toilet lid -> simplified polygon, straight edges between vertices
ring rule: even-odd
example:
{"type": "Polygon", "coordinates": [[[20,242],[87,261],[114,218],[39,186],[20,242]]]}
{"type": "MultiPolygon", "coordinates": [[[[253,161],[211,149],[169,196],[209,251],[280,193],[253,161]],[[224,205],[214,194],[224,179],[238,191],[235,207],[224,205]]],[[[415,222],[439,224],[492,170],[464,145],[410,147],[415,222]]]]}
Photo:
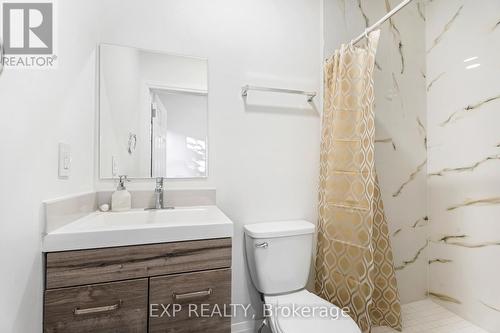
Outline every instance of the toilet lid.
{"type": "Polygon", "coordinates": [[[313,333],[362,333],[352,318],[347,315],[342,313],[341,309],[321,298],[305,290],[302,290],[297,292],[289,294],[277,296],[265,296],[266,310],[271,328],[276,333],[302,333],[306,332],[313,333]]]}

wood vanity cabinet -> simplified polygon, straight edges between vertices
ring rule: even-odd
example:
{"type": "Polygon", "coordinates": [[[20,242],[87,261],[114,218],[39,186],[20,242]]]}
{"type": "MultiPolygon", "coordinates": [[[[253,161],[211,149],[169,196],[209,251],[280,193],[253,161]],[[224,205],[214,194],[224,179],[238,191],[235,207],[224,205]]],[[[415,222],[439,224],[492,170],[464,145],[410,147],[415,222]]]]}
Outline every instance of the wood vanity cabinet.
{"type": "Polygon", "coordinates": [[[231,238],[217,239],[120,247],[45,253],[44,333],[160,333],[206,332],[211,333],[230,333],[230,318],[226,316],[219,316],[217,310],[225,314],[230,312],[229,308],[231,296],[231,238]],[[211,316],[214,310],[217,315],[211,316]]]}
{"type": "Polygon", "coordinates": [[[152,316],[149,321],[149,333],[174,332],[178,333],[193,332],[208,332],[217,333],[230,332],[230,319],[216,315],[211,317],[211,313],[219,311],[224,315],[224,306],[229,307],[231,287],[231,269],[222,269],[218,270],[188,273],[167,276],[155,277],[150,279],[149,299],[151,304],[162,304],[166,306],[170,305],[172,310],[174,304],[178,304],[175,317],[171,316],[156,317],[152,316]],[[166,326],[170,330],[165,330],[166,326]]]}

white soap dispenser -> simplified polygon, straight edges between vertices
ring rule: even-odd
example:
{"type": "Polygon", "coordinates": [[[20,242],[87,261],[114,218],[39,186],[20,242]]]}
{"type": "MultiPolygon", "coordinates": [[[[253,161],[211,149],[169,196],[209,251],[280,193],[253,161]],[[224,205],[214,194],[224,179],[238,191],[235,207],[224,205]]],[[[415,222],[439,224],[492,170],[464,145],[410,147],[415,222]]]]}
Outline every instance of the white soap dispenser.
{"type": "Polygon", "coordinates": [[[130,192],[126,189],[125,185],[125,181],[129,181],[126,176],[119,176],[119,183],[116,191],[112,193],[111,204],[111,210],[114,212],[126,211],[131,209],[131,196],[130,192]]]}

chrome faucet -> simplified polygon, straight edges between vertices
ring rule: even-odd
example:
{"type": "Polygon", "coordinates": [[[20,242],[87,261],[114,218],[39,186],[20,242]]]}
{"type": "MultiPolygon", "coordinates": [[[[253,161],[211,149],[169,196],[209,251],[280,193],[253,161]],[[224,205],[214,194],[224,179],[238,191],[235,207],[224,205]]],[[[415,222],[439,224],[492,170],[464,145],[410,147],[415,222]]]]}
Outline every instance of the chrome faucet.
{"type": "Polygon", "coordinates": [[[164,178],[162,177],[157,177],[156,180],[156,184],[154,193],[155,199],[155,209],[162,209],[164,208],[163,197],[163,184],[164,178]]]}
{"type": "Polygon", "coordinates": [[[154,192],[154,207],[150,208],[146,208],[146,210],[157,210],[170,209],[174,209],[174,207],[172,207],[164,206],[164,178],[162,177],[157,177],[156,180],[156,184],[154,192]]]}

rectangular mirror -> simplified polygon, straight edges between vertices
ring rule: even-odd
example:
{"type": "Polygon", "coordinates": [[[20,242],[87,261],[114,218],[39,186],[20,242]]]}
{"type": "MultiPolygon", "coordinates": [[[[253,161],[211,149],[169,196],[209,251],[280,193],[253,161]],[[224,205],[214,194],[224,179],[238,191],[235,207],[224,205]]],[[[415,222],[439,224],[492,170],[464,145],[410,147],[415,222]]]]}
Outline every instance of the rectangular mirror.
{"type": "Polygon", "coordinates": [[[207,176],[207,98],[208,92],[207,59],[167,54],[129,47],[101,44],[99,48],[99,170],[101,179],[115,178],[119,175],[126,175],[130,178],[198,178],[207,176]]]}

